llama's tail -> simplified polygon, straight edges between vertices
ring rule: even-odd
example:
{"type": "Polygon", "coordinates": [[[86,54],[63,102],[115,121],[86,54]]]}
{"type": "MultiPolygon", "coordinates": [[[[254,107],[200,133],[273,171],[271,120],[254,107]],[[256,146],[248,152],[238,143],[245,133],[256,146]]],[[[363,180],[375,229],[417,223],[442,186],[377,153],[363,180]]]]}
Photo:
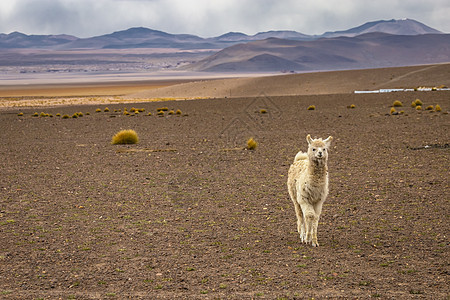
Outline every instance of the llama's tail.
{"type": "Polygon", "coordinates": [[[302,151],[298,152],[294,159],[294,163],[300,160],[306,160],[308,157],[307,153],[301,152],[302,151]]]}

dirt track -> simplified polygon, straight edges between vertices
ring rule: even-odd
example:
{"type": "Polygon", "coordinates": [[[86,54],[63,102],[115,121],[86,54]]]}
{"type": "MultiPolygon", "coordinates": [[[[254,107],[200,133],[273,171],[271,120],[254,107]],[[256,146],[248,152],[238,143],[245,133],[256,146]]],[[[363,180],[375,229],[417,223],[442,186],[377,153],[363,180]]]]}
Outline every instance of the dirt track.
{"type": "Polygon", "coordinates": [[[14,109],[0,112],[1,139],[0,216],[0,294],[2,299],[29,299],[182,298],[279,299],[339,297],[350,298],[414,298],[443,299],[449,296],[449,263],[448,221],[449,114],[418,112],[408,106],[411,101],[419,97],[426,105],[439,103],[445,112],[450,106],[450,92],[411,92],[396,94],[303,96],[180,101],[133,105],[147,110],[137,116],[126,116],[113,110],[131,108],[132,104],[108,105],[110,112],[95,113],[96,106],[89,106],[27,109],[21,118],[14,109]],[[286,189],[287,170],[297,151],[306,148],[306,133],[318,137],[335,136],[329,160],[330,194],[324,207],[318,233],[320,248],[314,248],[301,244],[296,229],[294,210],[286,189]],[[121,129],[135,129],[140,137],[140,143],[132,146],[114,146],[110,144],[111,137],[121,129]],[[156,109],[162,106],[183,110],[183,116],[156,117],[156,109]],[[393,100],[403,100],[405,115],[387,115],[393,100]],[[238,150],[252,135],[260,143],[256,151],[238,150]],[[55,113],[71,115],[79,110],[86,114],[81,118],[60,119],[55,113]],[[55,117],[31,117],[35,111],[50,113],[55,117]],[[311,103],[317,107],[314,111],[305,110],[311,103]],[[349,104],[356,104],[356,109],[347,109],[349,104]],[[261,108],[267,109],[267,114],[258,113],[261,108]]]}

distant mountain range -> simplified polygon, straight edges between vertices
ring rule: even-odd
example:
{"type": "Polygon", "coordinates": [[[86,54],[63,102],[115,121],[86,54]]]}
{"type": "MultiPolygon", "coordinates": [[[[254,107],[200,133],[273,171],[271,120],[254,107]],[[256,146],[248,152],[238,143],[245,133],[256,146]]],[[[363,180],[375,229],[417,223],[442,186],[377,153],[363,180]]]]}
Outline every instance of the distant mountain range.
{"type": "Polygon", "coordinates": [[[293,31],[275,31],[261,32],[251,36],[243,33],[235,32],[230,32],[217,37],[207,38],[203,38],[195,35],[185,34],[172,34],[156,30],[141,27],[133,28],[104,35],[87,38],[80,38],[69,35],[28,35],[19,32],[15,32],[8,34],[0,34],[0,48],[39,48],[60,50],[77,49],[119,49],[142,48],[166,48],[189,49],[221,49],[239,43],[275,38],[306,41],[332,37],[343,36],[351,37],[367,33],[376,32],[382,32],[392,34],[406,35],[439,34],[439,31],[414,20],[406,19],[400,20],[378,21],[366,23],[360,26],[343,31],[327,32],[322,35],[308,35],[293,31]]]}
{"type": "MultiPolygon", "coordinates": [[[[19,67],[25,64],[24,58],[34,60],[25,62],[30,65],[41,64],[41,71],[50,61],[53,65],[79,65],[97,66],[101,65],[105,56],[99,56],[100,50],[129,49],[141,49],[158,48],[167,53],[166,57],[160,55],[162,63],[154,63],[153,66],[161,65],[165,68],[180,68],[193,71],[222,72],[263,72],[353,69],[439,63],[450,61],[450,36],[411,19],[370,22],[344,31],[327,32],[321,35],[307,35],[294,31],[274,31],[262,32],[252,35],[236,32],[230,32],[217,37],[205,38],[188,34],[171,34],[156,30],[140,27],[89,38],[80,38],[68,35],[28,35],[21,33],[0,34],[0,48],[8,53],[8,61],[3,62],[0,54],[0,65],[14,65],[19,67]],[[24,49],[35,49],[58,50],[59,56],[52,55],[50,50],[46,57],[34,56],[17,53],[24,49]],[[84,54],[77,59],[73,53],[75,49],[80,50],[89,50],[91,54],[84,54]],[[170,64],[164,62],[171,54],[176,52],[178,61],[174,61],[173,55],[170,64]],[[66,57],[61,56],[61,52],[66,53],[66,57]],[[193,53],[197,53],[194,60],[193,53]]],[[[140,56],[138,64],[134,64],[132,68],[138,68],[139,63],[147,61],[153,55],[149,52],[140,56]]],[[[123,63],[120,68],[126,68],[125,64],[132,58],[116,51],[123,63]]],[[[107,70],[114,69],[111,65],[119,60],[109,59],[107,70]]],[[[65,71],[73,69],[69,66],[65,71]]]]}

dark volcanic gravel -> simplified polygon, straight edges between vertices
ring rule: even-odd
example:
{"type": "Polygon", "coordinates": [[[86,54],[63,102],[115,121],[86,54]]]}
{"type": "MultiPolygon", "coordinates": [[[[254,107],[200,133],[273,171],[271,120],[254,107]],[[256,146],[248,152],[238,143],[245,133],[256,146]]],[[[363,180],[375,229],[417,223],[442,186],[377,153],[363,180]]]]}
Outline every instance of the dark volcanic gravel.
{"type": "Polygon", "coordinates": [[[420,98],[425,106],[439,104],[445,112],[450,106],[450,92],[410,92],[402,93],[356,95],[350,94],[315,96],[202,100],[136,104],[136,108],[146,108],[137,116],[126,116],[113,109],[131,109],[132,105],[108,105],[110,112],[94,112],[97,107],[103,110],[106,106],[77,106],[26,109],[21,117],[15,109],[0,112],[0,266],[0,298],[5,299],[198,299],[300,299],[334,297],[352,298],[445,299],[449,294],[449,115],[442,112],[417,111],[409,106],[411,101],[420,98]],[[286,188],[287,171],[297,151],[306,149],[305,136],[309,133],[314,137],[334,136],[329,160],[330,193],[324,207],[318,230],[319,249],[300,243],[293,207],[286,188]],[[111,137],[121,129],[135,129],[141,141],[135,145],[111,145],[111,137]],[[163,106],[182,111],[182,115],[156,116],[156,109],[163,106]],[[390,107],[394,100],[402,100],[405,114],[389,115],[390,107]],[[242,150],[251,135],[259,143],[256,151],[242,150]],[[81,111],[85,116],[76,119],[56,117],[57,113],[72,115],[81,111]],[[32,117],[33,113],[42,111],[55,117],[32,117]],[[313,104],[316,110],[305,109],[313,104]]]}

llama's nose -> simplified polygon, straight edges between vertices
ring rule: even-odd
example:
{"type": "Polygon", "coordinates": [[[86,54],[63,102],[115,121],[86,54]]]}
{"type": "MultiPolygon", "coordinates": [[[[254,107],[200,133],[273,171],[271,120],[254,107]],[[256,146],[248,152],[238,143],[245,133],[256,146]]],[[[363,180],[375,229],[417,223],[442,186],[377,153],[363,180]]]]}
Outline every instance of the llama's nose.
{"type": "Polygon", "coordinates": [[[322,152],[318,152],[318,156],[321,157],[322,157],[323,153],[322,155],[322,152]]]}

